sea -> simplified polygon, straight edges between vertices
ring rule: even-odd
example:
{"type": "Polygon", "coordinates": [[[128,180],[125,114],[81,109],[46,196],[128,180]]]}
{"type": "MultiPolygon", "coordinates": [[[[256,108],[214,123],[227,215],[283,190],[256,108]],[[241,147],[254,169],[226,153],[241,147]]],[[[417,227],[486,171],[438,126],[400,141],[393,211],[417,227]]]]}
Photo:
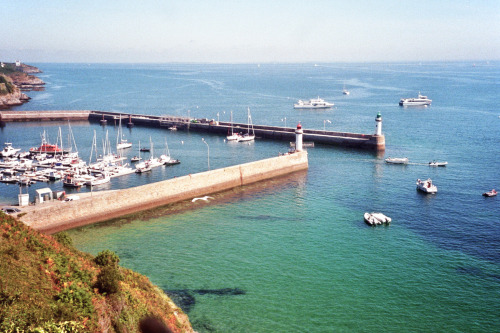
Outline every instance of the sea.
{"type": "MultiPolygon", "coordinates": [[[[469,62],[249,64],[85,64],[33,63],[44,72],[38,75],[47,84],[44,91],[26,92],[32,100],[14,110],[95,110],[152,115],[173,115],[229,121],[232,113],[235,122],[246,123],[248,108],[254,124],[294,127],[300,122],[303,128],[372,134],[375,130],[375,118],[380,111],[386,143],[385,153],[342,147],[319,145],[308,149],[309,171],[212,195],[208,200],[191,200],[68,231],[78,249],[94,254],[108,248],[120,256],[120,264],[143,274],[162,289],[187,313],[196,332],[492,332],[500,329],[500,197],[482,197],[482,193],[500,187],[500,111],[497,100],[500,95],[500,61],[469,62]],[[326,110],[294,110],[293,103],[319,97],[336,105],[326,110]],[[393,219],[389,226],[369,227],[363,220],[364,212],[380,211],[393,219]],[[402,107],[397,104],[401,98],[416,97],[419,92],[433,100],[430,107],[402,107]],[[431,178],[439,192],[428,196],[416,190],[415,180],[431,178]],[[390,165],[383,160],[388,157],[408,157],[409,165],[390,165]],[[447,167],[429,167],[429,161],[448,161],[447,167]],[[349,95],[341,94],[344,87],[350,91],[349,95]]],[[[127,188],[198,172],[277,156],[290,148],[289,142],[258,139],[248,144],[226,142],[224,137],[205,133],[123,126],[123,136],[134,145],[123,153],[126,158],[139,154],[139,146],[153,146],[153,155],[167,152],[182,162],[178,165],[154,169],[151,173],[119,177],[93,191],[127,188]]],[[[96,159],[91,145],[95,136],[98,154],[103,154],[105,141],[116,141],[119,123],[57,122],[8,123],[0,129],[0,142],[10,142],[23,150],[40,145],[42,136],[78,151],[85,161],[96,159]]],[[[47,187],[62,191],[62,183],[37,183],[29,187],[0,184],[0,204],[16,205],[18,193],[29,193],[32,201],[36,189],[47,187]]]]}

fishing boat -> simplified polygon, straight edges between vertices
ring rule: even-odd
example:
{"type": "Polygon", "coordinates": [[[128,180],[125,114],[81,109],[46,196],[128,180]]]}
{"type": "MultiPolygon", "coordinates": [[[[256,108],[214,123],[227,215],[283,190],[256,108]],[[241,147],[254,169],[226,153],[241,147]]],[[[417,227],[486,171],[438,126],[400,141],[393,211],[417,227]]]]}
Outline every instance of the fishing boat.
{"type": "Polygon", "coordinates": [[[417,179],[416,183],[416,187],[418,191],[419,190],[425,193],[437,193],[437,186],[433,184],[431,179],[429,177],[427,180],[423,180],[417,179]]]}
{"type": "Polygon", "coordinates": [[[22,149],[18,148],[20,149],[14,148],[12,147],[12,143],[6,142],[5,145],[4,149],[0,152],[0,155],[3,157],[9,157],[14,155],[19,151],[22,149]]]}
{"type": "Polygon", "coordinates": [[[497,191],[495,189],[491,189],[493,190],[483,193],[482,195],[486,197],[492,197],[497,195],[497,191]]]}
{"type": "Polygon", "coordinates": [[[392,220],[391,218],[379,212],[374,212],[370,213],[366,212],[364,214],[364,219],[367,224],[373,226],[385,224],[389,224],[392,220]]]}
{"type": "Polygon", "coordinates": [[[389,157],[385,159],[385,162],[391,164],[408,164],[409,161],[408,158],[395,158],[389,157]]]}
{"type": "Polygon", "coordinates": [[[400,102],[399,103],[400,106],[423,106],[430,105],[432,101],[431,99],[430,99],[426,96],[420,94],[420,91],[417,98],[401,98],[400,102]]]}
{"type": "Polygon", "coordinates": [[[435,161],[431,161],[430,163],[429,161],[429,166],[434,167],[447,167],[445,166],[449,163],[445,161],[443,162],[435,161]]]}
{"type": "Polygon", "coordinates": [[[72,174],[68,174],[64,177],[63,181],[63,185],[64,187],[79,188],[83,185],[83,182],[79,180],[72,174]]]}
{"type": "Polygon", "coordinates": [[[255,139],[255,135],[250,113],[250,109],[248,107],[247,112],[248,112],[247,121],[247,133],[244,134],[239,137],[237,141],[240,142],[247,142],[252,141],[255,139]],[[250,128],[251,126],[251,130],[250,132],[250,128]]]}
{"type": "Polygon", "coordinates": [[[318,95],[318,98],[311,99],[308,101],[298,100],[298,101],[294,106],[295,109],[323,109],[330,108],[334,106],[334,103],[331,103],[327,102],[323,99],[321,99],[318,95]]]}

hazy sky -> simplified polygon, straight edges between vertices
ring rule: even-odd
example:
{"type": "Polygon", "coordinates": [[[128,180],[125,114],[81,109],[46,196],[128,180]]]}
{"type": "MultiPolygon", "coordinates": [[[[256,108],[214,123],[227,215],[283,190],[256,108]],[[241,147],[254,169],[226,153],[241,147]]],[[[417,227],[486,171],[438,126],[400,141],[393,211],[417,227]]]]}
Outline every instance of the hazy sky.
{"type": "Polygon", "coordinates": [[[449,0],[422,0],[418,1],[396,0],[373,1],[363,0],[305,0],[230,0],[181,0],[177,1],[123,0],[74,0],[4,0],[0,6],[2,32],[0,36],[0,59],[9,63],[18,59],[24,62],[211,62],[215,63],[310,62],[428,61],[443,60],[500,60],[500,0],[471,1],[449,0]]]}

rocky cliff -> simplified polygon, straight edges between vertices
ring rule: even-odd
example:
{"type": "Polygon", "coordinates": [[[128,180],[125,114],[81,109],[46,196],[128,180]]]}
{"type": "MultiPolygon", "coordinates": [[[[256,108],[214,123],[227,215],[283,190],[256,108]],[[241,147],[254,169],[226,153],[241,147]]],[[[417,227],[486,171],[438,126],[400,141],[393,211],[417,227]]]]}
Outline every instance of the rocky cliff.
{"type": "Polygon", "coordinates": [[[41,71],[36,67],[23,64],[16,66],[16,64],[4,63],[2,61],[2,67],[0,67],[0,109],[8,109],[14,106],[18,106],[26,102],[30,99],[27,95],[20,91],[40,90],[44,89],[45,82],[39,78],[28,73],[40,73],[41,71]]]}

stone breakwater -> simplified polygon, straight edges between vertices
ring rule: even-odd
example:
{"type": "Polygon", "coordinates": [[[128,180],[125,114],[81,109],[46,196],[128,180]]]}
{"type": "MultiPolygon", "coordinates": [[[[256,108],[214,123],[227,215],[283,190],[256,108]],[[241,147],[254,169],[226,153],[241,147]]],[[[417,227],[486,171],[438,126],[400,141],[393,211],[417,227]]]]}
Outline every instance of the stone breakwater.
{"type": "Polygon", "coordinates": [[[104,221],[121,216],[165,205],[219,192],[300,171],[308,169],[308,159],[307,152],[303,151],[257,161],[184,176],[159,182],[122,190],[106,191],[85,195],[79,200],[68,202],[50,202],[22,208],[21,221],[37,230],[48,233],[56,232],[80,226],[104,221]]]}

